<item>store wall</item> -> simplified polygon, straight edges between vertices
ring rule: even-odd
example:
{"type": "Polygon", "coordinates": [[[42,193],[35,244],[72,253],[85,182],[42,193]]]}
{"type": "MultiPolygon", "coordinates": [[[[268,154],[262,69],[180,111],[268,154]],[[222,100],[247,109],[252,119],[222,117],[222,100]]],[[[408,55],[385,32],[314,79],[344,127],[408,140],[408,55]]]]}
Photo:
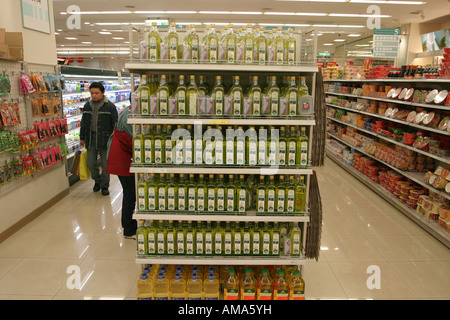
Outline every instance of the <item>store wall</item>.
{"type": "Polygon", "coordinates": [[[54,30],[53,0],[48,0],[51,26],[51,35],[23,28],[22,20],[21,1],[19,0],[1,0],[0,23],[0,28],[5,28],[7,32],[23,32],[24,52],[24,60],[30,63],[51,64],[53,65],[57,63],[56,46],[56,42],[54,30]]]}
{"type": "MultiPolygon", "coordinates": [[[[52,201],[68,191],[69,185],[64,166],[59,166],[39,176],[34,178],[28,183],[19,187],[0,197],[0,240],[3,233],[12,227],[23,219],[31,216],[39,208],[45,204],[50,205],[52,201]]],[[[24,58],[25,62],[36,64],[56,65],[57,61],[55,36],[54,35],[53,0],[49,0],[49,5],[51,26],[52,34],[46,34],[22,28],[21,5],[21,1],[17,0],[1,0],[0,23],[0,28],[4,28],[9,32],[22,32],[24,44],[24,58]]]]}

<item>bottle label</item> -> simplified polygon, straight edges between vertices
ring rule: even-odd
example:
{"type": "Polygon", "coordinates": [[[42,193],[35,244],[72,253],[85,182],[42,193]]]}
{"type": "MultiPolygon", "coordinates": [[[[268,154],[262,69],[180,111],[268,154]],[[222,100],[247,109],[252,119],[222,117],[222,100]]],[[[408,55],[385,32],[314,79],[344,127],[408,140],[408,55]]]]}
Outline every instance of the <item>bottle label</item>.
{"type": "Polygon", "coordinates": [[[195,93],[190,93],[189,96],[189,114],[192,115],[196,115],[197,113],[197,94],[195,93]]]}
{"type": "Polygon", "coordinates": [[[251,237],[250,233],[246,232],[243,237],[243,254],[250,254],[251,241],[251,237]]]}
{"type": "Polygon", "coordinates": [[[291,244],[292,249],[292,255],[299,255],[300,253],[300,236],[297,232],[296,234],[294,234],[292,238],[293,240],[291,244]]]}
{"type": "Polygon", "coordinates": [[[159,103],[160,101],[159,108],[160,114],[165,115],[168,113],[168,101],[167,96],[168,98],[168,93],[166,90],[162,90],[160,91],[159,92],[159,103]]]}
{"type": "Polygon", "coordinates": [[[304,291],[300,290],[294,290],[291,295],[290,301],[291,300],[305,300],[305,296],[304,291]]]}
{"type": "Polygon", "coordinates": [[[253,91],[253,115],[260,115],[261,111],[261,94],[259,91],[255,91],[254,93],[253,91]]]}
{"type": "Polygon", "coordinates": [[[265,64],[266,56],[266,46],[265,42],[261,41],[259,43],[259,47],[258,54],[259,64],[265,64]]]}
{"type": "Polygon", "coordinates": [[[256,293],[255,289],[241,289],[241,299],[244,300],[256,300],[256,293]]]}
{"type": "Polygon", "coordinates": [[[285,165],[286,163],[286,142],[282,141],[279,145],[279,165],[285,165]]]}
{"type": "Polygon", "coordinates": [[[276,44],[276,60],[277,64],[283,64],[284,62],[284,42],[282,41],[278,41],[276,44]]]}
{"type": "Polygon", "coordinates": [[[183,143],[182,141],[178,141],[176,144],[175,149],[175,160],[176,164],[182,164],[183,162],[183,143]]]}
{"type": "Polygon", "coordinates": [[[275,165],[276,161],[277,143],[275,141],[271,141],[269,144],[269,165],[275,165]]]}
{"type": "Polygon", "coordinates": [[[279,235],[278,233],[274,233],[272,236],[272,255],[279,255],[280,251],[280,242],[279,235]]]}
{"type": "Polygon", "coordinates": [[[258,192],[258,204],[257,208],[258,212],[264,212],[265,210],[265,191],[264,189],[260,189],[258,192]]]}
{"type": "Polygon", "coordinates": [[[166,210],[166,190],[163,188],[159,188],[158,195],[158,209],[162,211],[162,210],[166,210]]]}
{"type": "Polygon", "coordinates": [[[275,190],[271,189],[269,190],[268,191],[267,207],[267,211],[270,212],[274,212],[275,210],[275,190]]]}
{"type": "Polygon", "coordinates": [[[223,164],[223,145],[222,141],[217,142],[216,140],[215,158],[216,165],[217,164],[223,164]]]}
{"type": "Polygon", "coordinates": [[[272,290],[268,289],[258,289],[257,296],[257,300],[272,300],[272,296],[273,294],[272,290]]]}
{"type": "Polygon", "coordinates": [[[262,254],[265,255],[269,255],[270,253],[270,234],[271,233],[265,232],[263,234],[263,243],[262,254]]]}
{"type": "Polygon", "coordinates": [[[137,239],[137,252],[142,255],[146,254],[145,245],[145,235],[143,234],[138,234],[137,239]]]}
{"type": "Polygon", "coordinates": [[[259,255],[260,253],[260,236],[259,232],[253,234],[253,255],[259,255]]]}
{"type": "Polygon", "coordinates": [[[221,255],[222,253],[222,234],[216,232],[215,237],[215,254],[217,255],[221,255]]]}
{"type": "Polygon", "coordinates": [[[217,191],[217,210],[220,211],[224,211],[225,209],[225,189],[223,188],[219,188],[217,191]]]}
{"type": "Polygon", "coordinates": [[[209,188],[208,191],[208,211],[215,211],[215,192],[214,188],[209,188]]]}
{"type": "Polygon", "coordinates": [[[155,233],[151,232],[149,232],[148,235],[148,253],[151,254],[156,254],[157,247],[157,243],[155,233]]]}
{"type": "Polygon", "coordinates": [[[186,235],[186,254],[192,255],[193,253],[194,255],[194,234],[192,232],[188,232],[186,235]]]}
{"type": "Polygon", "coordinates": [[[213,237],[212,233],[209,232],[205,234],[205,254],[210,255],[213,253],[213,237]]]}
{"type": "Polygon", "coordinates": [[[169,187],[171,188],[168,188],[168,193],[167,200],[168,198],[167,209],[170,210],[175,210],[175,189],[173,187],[169,187]]]}
{"type": "Polygon", "coordinates": [[[204,253],[204,249],[203,236],[201,233],[197,233],[196,238],[196,254],[201,255],[204,253]]]}
{"type": "Polygon", "coordinates": [[[217,40],[213,38],[213,39],[210,40],[210,49],[209,51],[210,63],[216,63],[217,61],[217,51],[218,53],[217,46],[217,40]]]}
{"type": "Polygon", "coordinates": [[[178,47],[177,40],[175,37],[171,37],[169,43],[169,56],[170,62],[177,62],[177,51],[178,47]]]}
{"type": "Polygon", "coordinates": [[[191,211],[195,211],[196,207],[196,192],[195,188],[189,188],[188,193],[188,210],[191,211]]]}
{"type": "Polygon", "coordinates": [[[232,234],[230,232],[226,232],[228,233],[225,233],[224,248],[224,254],[227,255],[231,255],[232,253],[232,234]]]}
{"type": "Polygon", "coordinates": [[[239,300],[239,290],[237,289],[229,289],[225,288],[224,291],[224,300],[239,300]]]}
{"type": "Polygon", "coordinates": [[[295,43],[293,41],[289,41],[291,42],[288,42],[288,58],[287,56],[288,62],[289,64],[293,64],[295,60],[295,43]]]}
{"type": "Polygon", "coordinates": [[[296,142],[292,142],[294,141],[290,142],[289,143],[289,151],[288,164],[291,165],[295,165],[296,163],[296,142]]]}
{"type": "Polygon", "coordinates": [[[134,143],[134,159],[135,163],[140,163],[142,162],[141,151],[141,141],[139,140],[135,140],[134,143]]]}
{"type": "Polygon", "coordinates": [[[280,212],[284,212],[285,208],[285,190],[281,189],[279,190],[278,191],[277,207],[277,211],[280,212]]]}
{"type": "Polygon", "coordinates": [[[245,57],[246,63],[252,63],[253,61],[253,53],[254,55],[253,48],[253,40],[249,38],[249,39],[246,40],[245,47],[245,57]]]}
{"type": "Polygon", "coordinates": [[[235,91],[233,94],[233,114],[236,115],[240,115],[241,113],[241,96],[239,91],[235,91]]]}
{"type": "Polygon", "coordinates": [[[149,210],[156,210],[156,190],[154,187],[150,187],[148,190],[148,206],[149,210]]]}
{"type": "Polygon", "coordinates": [[[167,254],[174,254],[175,252],[175,243],[174,234],[172,233],[168,233],[167,236],[167,254]]]}
{"type": "Polygon", "coordinates": [[[198,39],[194,38],[191,43],[191,57],[193,62],[197,62],[199,59],[199,48],[198,39]]]}
{"type": "Polygon", "coordinates": [[[308,143],[305,141],[301,143],[301,156],[300,163],[302,166],[306,166],[308,163],[307,164],[308,156],[308,143]]]}
{"type": "Polygon", "coordinates": [[[219,91],[216,91],[215,102],[215,109],[216,115],[223,115],[223,93],[221,90],[217,90],[219,91]]]}
{"type": "Polygon", "coordinates": [[[205,151],[205,163],[211,165],[213,162],[213,145],[212,141],[208,141],[206,142],[205,151]]]}
{"type": "Polygon", "coordinates": [[[271,96],[271,115],[278,115],[279,109],[279,97],[278,92],[273,92],[271,96]]]}
{"type": "Polygon", "coordinates": [[[234,63],[235,59],[235,40],[233,39],[229,39],[227,45],[227,59],[228,63],[234,63]]]}
{"type": "Polygon", "coordinates": [[[197,197],[197,209],[200,211],[204,211],[205,209],[205,192],[203,188],[199,188],[198,190],[197,197]]]}
{"type": "Polygon", "coordinates": [[[202,164],[203,162],[202,155],[203,157],[203,142],[201,139],[197,139],[195,142],[195,163],[198,164],[202,164]]]}
{"type": "Polygon", "coordinates": [[[257,163],[257,142],[253,141],[252,140],[249,144],[249,165],[256,165],[257,163]]]}
{"type": "Polygon", "coordinates": [[[140,91],[140,95],[141,113],[144,114],[149,114],[149,95],[148,91],[144,90],[142,90],[140,91]]]}
{"type": "Polygon", "coordinates": [[[147,163],[152,163],[152,147],[151,142],[153,142],[149,139],[145,139],[144,142],[144,162],[147,163]]]}
{"type": "Polygon", "coordinates": [[[186,210],[186,205],[185,201],[186,201],[185,189],[183,188],[179,188],[178,191],[178,210],[182,211],[186,210]]]}
{"type": "Polygon", "coordinates": [[[258,164],[261,165],[265,165],[266,163],[266,154],[267,156],[266,147],[266,143],[265,141],[261,141],[259,144],[258,153],[258,164]]]}
{"type": "Polygon", "coordinates": [[[169,298],[167,297],[155,297],[154,300],[169,300],[169,298]]]}
{"type": "MultiPolygon", "coordinates": [[[[162,141],[158,139],[156,140],[155,141],[155,163],[160,164],[162,163],[162,141]]],[[[151,150],[150,153],[149,157],[151,158],[151,150]]],[[[146,152],[146,160],[147,158],[147,150],[146,152]]],[[[150,147],[151,149],[151,146],[150,147]]]]}
{"type": "Polygon", "coordinates": [[[232,140],[227,140],[226,143],[226,164],[234,164],[234,141],[232,140]]]}
{"type": "Polygon", "coordinates": [[[192,153],[193,155],[192,140],[189,139],[185,141],[185,163],[188,164],[192,163],[193,158],[192,153]]]}
{"type": "Polygon", "coordinates": [[[289,291],[287,290],[274,290],[274,300],[288,300],[289,298],[289,291]]]}
{"type": "Polygon", "coordinates": [[[165,244],[164,233],[158,233],[157,236],[157,250],[158,254],[164,254],[165,252],[165,244]]]}
{"type": "Polygon", "coordinates": [[[227,211],[234,211],[234,203],[235,199],[234,189],[229,189],[227,193],[227,211]]]}
{"type": "Polygon", "coordinates": [[[245,189],[241,189],[240,191],[239,189],[239,201],[238,206],[239,212],[245,212],[246,206],[246,191],[245,189]]]}
{"type": "Polygon", "coordinates": [[[149,60],[152,62],[156,62],[157,58],[157,40],[155,36],[151,36],[149,39],[149,60]]]}
{"type": "Polygon", "coordinates": [[[297,95],[295,92],[291,92],[289,96],[289,115],[291,116],[295,116],[297,113],[297,95]]]}
{"type": "Polygon", "coordinates": [[[234,236],[234,254],[236,255],[240,255],[242,252],[241,246],[242,244],[241,235],[240,233],[236,233],[234,236]]]}
{"type": "Polygon", "coordinates": [[[165,163],[168,164],[172,163],[173,162],[172,155],[173,151],[172,146],[172,140],[166,140],[165,143],[165,163]]]}
{"type": "Polygon", "coordinates": [[[244,163],[244,141],[240,140],[238,141],[237,142],[237,149],[236,160],[236,164],[241,165],[245,164],[244,163]]]}
{"type": "Polygon", "coordinates": [[[184,234],[181,232],[180,231],[177,235],[177,253],[180,254],[184,254],[184,247],[185,243],[184,234]]]}
{"type": "Polygon", "coordinates": [[[180,115],[184,115],[186,112],[186,91],[182,90],[181,89],[178,93],[177,98],[177,102],[178,112],[180,115]]]}
{"type": "Polygon", "coordinates": [[[293,190],[288,190],[287,197],[287,211],[290,212],[294,212],[295,196],[295,191],[293,190]]]}
{"type": "Polygon", "coordinates": [[[145,200],[146,202],[145,195],[145,189],[143,188],[138,188],[138,208],[141,210],[145,210],[145,200]]]}

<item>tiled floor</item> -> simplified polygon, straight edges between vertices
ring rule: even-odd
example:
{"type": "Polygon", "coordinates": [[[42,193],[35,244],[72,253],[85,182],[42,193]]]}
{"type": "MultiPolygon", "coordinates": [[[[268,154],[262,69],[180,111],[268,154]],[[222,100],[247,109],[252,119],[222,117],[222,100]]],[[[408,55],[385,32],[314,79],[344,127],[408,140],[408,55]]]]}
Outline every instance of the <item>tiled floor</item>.
{"type": "MultiPolygon", "coordinates": [[[[304,268],[307,299],[450,299],[450,250],[371,191],[327,158],[325,167],[317,169],[323,202],[324,218],[320,257],[318,261],[310,260],[304,268]],[[379,274],[380,289],[369,289],[367,285],[376,284],[374,277],[379,274]],[[378,274],[367,269],[372,266],[376,266],[378,274]]],[[[135,241],[123,239],[120,224],[121,188],[117,178],[112,176],[111,196],[107,197],[92,193],[92,182],[80,182],[71,187],[71,194],[0,245],[0,299],[136,299],[136,282],[140,268],[134,261],[135,241]],[[77,271],[80,275],[80,289],[70,289],[77,271]]]]}

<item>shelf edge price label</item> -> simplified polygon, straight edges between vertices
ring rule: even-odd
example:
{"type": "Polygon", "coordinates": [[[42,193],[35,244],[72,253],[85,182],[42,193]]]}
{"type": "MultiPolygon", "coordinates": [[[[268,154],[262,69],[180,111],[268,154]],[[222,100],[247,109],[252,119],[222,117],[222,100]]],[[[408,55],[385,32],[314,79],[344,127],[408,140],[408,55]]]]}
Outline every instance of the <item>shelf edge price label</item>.
{"type": "Polygon", "coordinates": [[[229,123],[229,121],[227,120],[210,120],[210,124],[213,125],[228,125],[229,123]]]}

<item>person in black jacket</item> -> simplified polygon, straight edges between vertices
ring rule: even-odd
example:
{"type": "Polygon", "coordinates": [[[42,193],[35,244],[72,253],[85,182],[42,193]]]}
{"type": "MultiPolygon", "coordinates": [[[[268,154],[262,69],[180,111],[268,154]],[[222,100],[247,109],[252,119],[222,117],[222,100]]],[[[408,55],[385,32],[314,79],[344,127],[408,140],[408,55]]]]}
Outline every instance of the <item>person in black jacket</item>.
{"type": "Polygon", "coordinates": [[[93,190],[95,192],[102,190],[102,195],[106,196],[109,195],[109,188],[110,176],[106,173],[107,161],[107,146],[109,138],[113,131],[118,119],[118,113],[115,105],[104,95],[105,89],[103,85],[99,82],[94,82],[89,87],[91,95],[90,101],[85,104],[81,121],[80,132],[80,147],[86,146],[87,152],[87,162],[92,178],[95,182],[93,190]],[[98,166],[98,154],[100,157],[102,170],[101,175],[98,166]]]}

